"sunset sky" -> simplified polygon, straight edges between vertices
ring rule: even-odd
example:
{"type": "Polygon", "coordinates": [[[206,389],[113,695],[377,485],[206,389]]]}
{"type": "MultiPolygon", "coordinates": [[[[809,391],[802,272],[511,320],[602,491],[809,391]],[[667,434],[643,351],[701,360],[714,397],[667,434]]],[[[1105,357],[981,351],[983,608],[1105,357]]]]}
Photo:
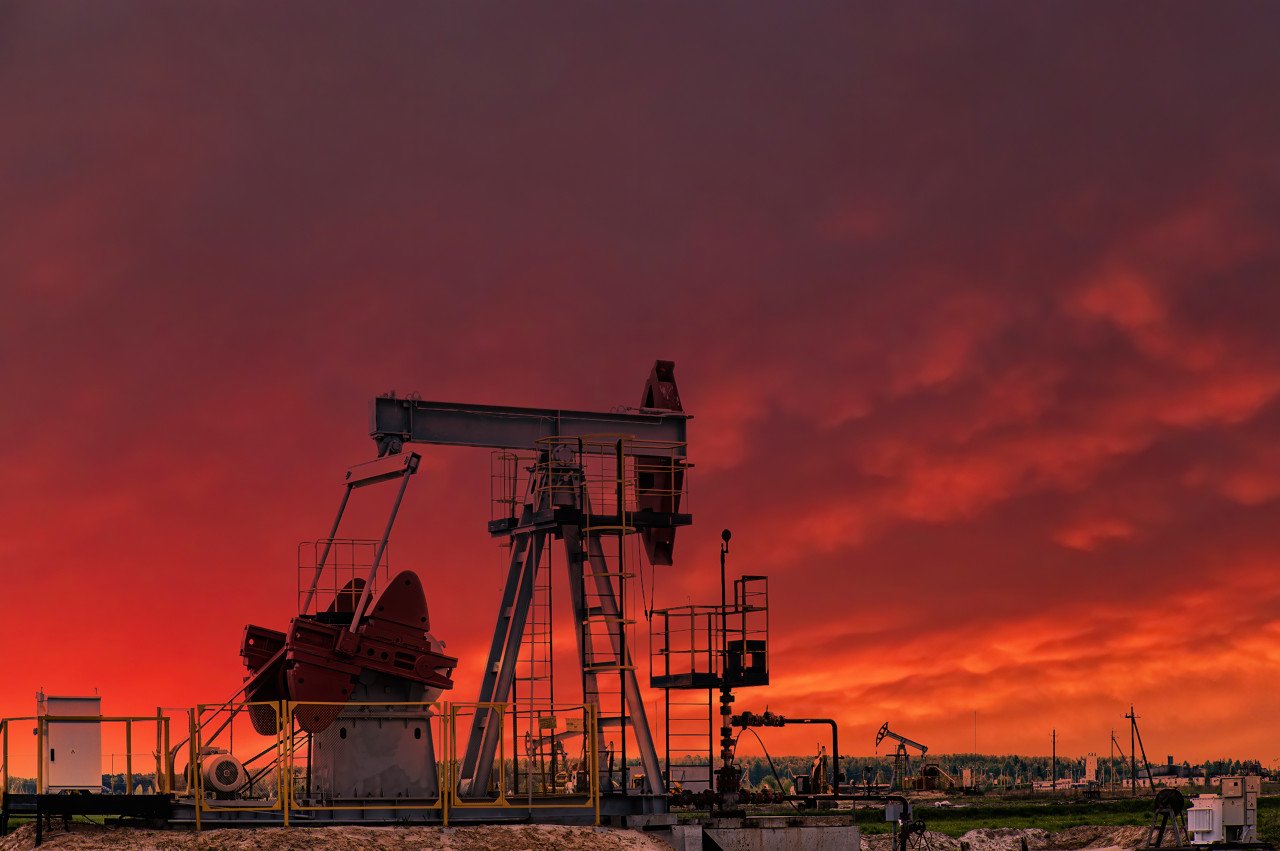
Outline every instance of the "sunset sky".
{"type": "MultiPolygon", "coordinates": [[[[708,602],[717,592],[719,530],[734,530],[730,570],[771,576],[774,683],[738,706],[839,719],[844,752],[870,755],[881,722],[949,753],[980,751],[1046,753],[1055,727],[1060,753],[1102,752],[1133,702],[1152,759],[1280,758],[1275,717],[1280,675],[1280,6],[1264,3],[328,3],[0,3],[0,544],[5,654],[0,715],[30,714],[34,693],[100,690],[109,713],[222,700],[240,684],[243,624],[282,627],[295,608],[297,542],[326,534],[348,465],[373,457],[367,403],[389,389],[439,400],[594,409],[636,404],[654,358],[671,359],[689,413],[693,526],[678,536],[675,566],[656,570],[657,604],[708,602]]],[[[488,537],[488,452],[427,447],[394,540],[393,565],[422,573],[436,633],[461,660],[454,697],[473,700],[503,580],[502,552],[488,537]]],[[[809,752],[817,735],[770,738],[780,752],[809,752]]],[[[381,506],[357,510],[351,532],[376,532],[381,506]]]]}

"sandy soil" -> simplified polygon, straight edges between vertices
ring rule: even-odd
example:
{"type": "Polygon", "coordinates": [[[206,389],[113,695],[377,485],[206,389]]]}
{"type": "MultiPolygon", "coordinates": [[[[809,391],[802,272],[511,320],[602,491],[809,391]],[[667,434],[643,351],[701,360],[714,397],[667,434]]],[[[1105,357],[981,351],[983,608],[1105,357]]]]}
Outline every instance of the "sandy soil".
{"type": "MultiPolygon", "coordinates": [[[[927,851],[959,851],[962,842],[967,842],[971,851],[1020,851],[1022,839],[1026,838],[1029,851],[1072,851],[1079,849],[1135,849],[1146,840],[1148,828],[1140,826],[1103,827],[1099,826],[1079,826],[1052,833],[1039,829],[979,829],[970,831],[957,838],[927,830],[923,842],[918,844],[913,840],[913,848],[918,847],[927,851]]],[[[891,834],[862,836],[862,851],[891,851],[891,834]]]]}
{"type": "MultiPolygon", "coordinates": [[[[109,829],[77,824],[71,832],[46,832],[41,849],[109,849],[113,851],[237,851],[255,849],[270,851],[341,851],[433,849],[444,851],[603,851],[672,851],[666,843],[633,830],[545,825],[509,826],[377,828],[355,827],[228,829],[209,830],[198,834],[187,831],[159,831],[124,828],[109,829]]],[[[27,824],[0,840],[0,851],[25,851],[34,847],[34,825],[27,824]]]]}
{"type": "Polygon", "coordinates": [[[1110,827],[1080,826],[1062,830],[1050,835],[1044,847],[1050,851],[1074,849],[1116,847],[1127,849],[1137,848],[1146,841],[1149,831],[1148,826],[1116,826],[1110,827]]]}
{"type": "MultiPolygon", "coordinates": [[[[158,831],[127,828],[108,829],[77,824],[71,832],[47,832],[42,849],[105,849],[109,851],[233,851],[309,851],[316,848],[326,851],[405,851],[423,849],[457,851],[670,851],[670,847],[655,837],[628,830],[546,825],[510,826],[379,828],[352,827],[227,829],[211,830],[198,834],[187,831],[158,831]]],[[[1079,826],[1052,833],[1037,829],[975,829],[957,838],[929,830],[922,842],[912,841],[918,851],[960,851],[961,842],[967,842],[971,851],[1020,851],[1022,838],[1026,838],[1029,851],[1073,851],[1077,849],[1135,849],[1146,839],[1146,826],[1107,827],[1079,826]]],[[[27,824],[0,840],[0,851],[25,851],[34,847],[34,826],[27,824]]],[[[860,851],[892,851],[890,834],[863,835],[860,851]]]]}

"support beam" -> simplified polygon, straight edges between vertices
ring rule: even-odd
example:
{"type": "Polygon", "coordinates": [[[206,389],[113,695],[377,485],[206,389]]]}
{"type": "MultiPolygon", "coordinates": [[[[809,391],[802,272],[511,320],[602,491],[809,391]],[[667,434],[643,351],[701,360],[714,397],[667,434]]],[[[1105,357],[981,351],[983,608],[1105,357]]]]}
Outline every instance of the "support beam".
{"type": "MultiPolygon", "coordinates": [[[[500,628],[495,631],[494,641],[484,675],[478,703],[506,703],[510,697],[529,609],[534,595],[534,582],[547,535],[541,531],[524,536],[530,541],[513,552],[508,581],[511,607],[500,613],[500,628]],[[499,633],[504,633],[501,642],[497,641],[499,633]],[[516,562],[521,554],[524,560],[516,562]]],[[[477,707],[459,772],[464,794],[484,795],[491,778],[493,758],[498,746],[501,711],[477,707]]],[[[504,591],[504,603],[509,594],[504,591]]]]}
{"type": "MultiPolygon", "coordinates": [[[[420,467],[421,455],[411,452],[401,456],[378,459],[353,466],[347,472],[344,480],[345,488],[337,513],[316,565],[308,593],[300,608],[300,613],[307,613],[317,593],[318,585],[353,490],[397,478],[403,478],[401,486],[368,580],[372,583],[409,479],[420,467]]],[[[362,605],[356,609],[358,616],[367,600],[362,600],[362,605]]],[[[372,584],[366,586],[366,596],[372,584]]]]}
{"type": "MultiPolygon", "coordinates": [[[[599,538],[593,536],[588,539],[588,551],[584,553],[581,546],[583,535],[580,529],[566,526],[562,531],[569,563],[580,563],[583,556],[595,563],[594,575],[597,595],[604,618],[615,626],[609,631],[611,649],[621,669],[623,703],[622,707],[623,727],[630,725],[635,738],[645,776],[646,791],[650,794],[665,794],[667,790],[656,749],[630,651],[626,646],[623,612],[611,582],[599,538]]],[[[581,622],[588,616],[584,606],[583,610],[575,611],[575,617],[581,622]]],[[[580,643],[580,661],[585,671],[587,661],[580,643]]],[[[624,759],[623,770],[623,789],[627,788],[627,769],[624,759]]]]}
{"type": "Polygon", "coordinates": [[[380,397],[372,402],[370,435],[378,444],[380,456],[399,453],[404,443],[418,443],[532,451],[545,438],[572,438],[596,435],[627,435],[638,441],[652,441],[666,446],[640,443],[628,449],[636,454],[681,458],[685,457],[686,425],[689,415],[679,412],[657,410],[631,413],[610,413],[500,406],[478,405],[380,397]]]}

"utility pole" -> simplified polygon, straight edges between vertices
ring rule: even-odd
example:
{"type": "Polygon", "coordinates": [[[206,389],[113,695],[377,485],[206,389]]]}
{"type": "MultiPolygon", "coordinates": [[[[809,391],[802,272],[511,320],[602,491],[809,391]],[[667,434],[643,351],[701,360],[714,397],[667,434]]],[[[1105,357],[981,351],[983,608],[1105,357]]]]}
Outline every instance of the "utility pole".
{"type": "Polygon", "coordinates": [[[1136,757],[1136,717],[1133,706],[1131,704],[1130,711],[1125,717],[1131,721],[1131,748],[1130,752],[1131,784],[1131,795],[1136,798],[1137,792],[1136,757]]]}
{"type": "Polygon", "coordinates": [[[1108,768],[1109,770],[1109,781],[1108,785],[1114,794],[1115,788],[1115,732],[1113,728],[1110,735],[1108,768]]]}
{"type": "MultiPolygon", "coordinates": [[[[1131,705],[1129,717],[1131,721],[1131,735],[1136,739],[1137,749],[1143,754],[1144,766],[1148,781],[1148,787],[1154,794],[1155,784],[1149,761],[1146,754],[1140,730],[1136,722],[1139,716],[1136,716],[1131,705]]],[[[1131,751],[1131,755],[1134,765],[1134,771],[1136,777],[1136,754],[1131,751]]]]}
{"type": "Polygon", "coordinates": [[[1056,738],[1056,728],[1051,732],[1052,752],[1051,781],[1052,790],[1056,791],[1057,775],[1056,738]]]}

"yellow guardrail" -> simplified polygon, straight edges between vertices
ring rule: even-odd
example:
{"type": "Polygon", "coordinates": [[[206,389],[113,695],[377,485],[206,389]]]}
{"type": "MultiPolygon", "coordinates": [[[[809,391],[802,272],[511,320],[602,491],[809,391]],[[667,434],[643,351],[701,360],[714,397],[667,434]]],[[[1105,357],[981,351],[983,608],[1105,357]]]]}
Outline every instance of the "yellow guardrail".
{"type": "MultiPolygon", "coordinates": [[[[318,811],[363,811],[373,809],[400,811],[441,811],[443,821],[447,824],[447,800],[443,791],[447,778],[446,765],[438,760],[433,760],[435,771],[436,799],[430,802],[409,803],[390,800],[372,803],[337,803],[342,798],[332,799],[323,803],[302,803],[298,798],[299,760],[296,747],[290,747],[287,774],[293,780],[289,785],[288,808],[295,812],[318,811]]],[[[432,720],[438,721],[434,726],[443,729],[443,715],[436,711],[442,704],[430,702],[369,702],[348,701],[344,702],[289,702],[284,706],[291,730],[299,710],[311,707],[339,707],[343,709],[374,710],[373,716],[382,720],[396,720],[396,714],[406,721],[421,719],[425,721],[432,746],[442,739],[432,734],[432,720]],[[375,714],[380,709],[381,715],[375,714]]],[[[309,778],[314,765],[310,748],[312,736],[308,734],[308,752],[305,760],[306,770],[303,776],[309,778]]],[[[362,713],[356,712],[349,716],[340,716],[334,723],[359,718],[362,713]]],[[[308,789],[308,795],[314,790],[308,789]]]]}
{"type": "MultiPolygon", "coordinates": [[[[568,717],[580,712],[583,720],[580,731],[573,731],[573,735],[582,735],[584,742],[585,771],[588,777],[588,789],[581,805],[566,801],[578,795],[534,793],[531,786],[519,799],[508,798],[505,787],[507,767],[505,725],[509,703],[466,703],[456,702],[447,704],[447,763],[449,774],[448,809],[465,809],[500,808],[525,811],[554,808],[592,810],[595,824],[600,824],[600,798],[597,706],[593,704],[559,705],[550,711],[549,718],[568,717]],[[492,772],[497,779],[496,797],[492,793],[463,795],[459,787],[460,779],[457,734],[459,717],[473,716],[480,711],[492,712],[496,721],[498,750],[492,772]]],[[[513,774],[520,769],[518,757],[511,762],[513,774]]],[[[554,741],[559,734],[553,726],[549,737],[554,741]]]]}
{"type": "Polygon", "coordinates": [[[135,724],[154,724],[156,728],[156,748],[152,753],[155,763],[154,775],[156,791],[162,794],[172,790],[172,778],[166,769],[163,755],[166,751],[170,732],[169,719],[159,712],[153,716],[48,715],[30,716],[17,716],[0,719],[0,789],[7,792],[10,775],[10,733],[16,722],[34,722],[36,739],[35,760],[37,794],[46,793],[46,780],[44,772],[49,725],[59,723],[73,723],[124,724],[125,794],[133,795],[134,762],[133,735],[135,724]]]}
{"type": "MultiPolygon", "coordinates": [[[[537,740],[541,745],[581,734],[583,743],[577,771],[585,770],[588,780],[585,792],[548,792],[545,776],[538,792],[533,789],[533,750],[526,758],[526,788],[509,797],[506,785],[521,768],[519,756],[509,759],[505,734],[509,703],[399,702],[256,702],[199,704],[187,711],[188,755],[186,794],[193,798],[195,827],[200,831],[204,814],[242,812],[277,813],[287,827],[290,814],[329,810],[349,812],[376,810],[439,812],[446,826],[452,810],[496,808],[525,811],[554,808],[592,810],[596,825],[600,820],[600,790],[597,707],[593,704],[554,706],[549,727],[537,740]],[[372,801],[313,798],[318,789],[306,787],[311,780],[313,738],[297,727],[297,713],[307,707],[322,707],[362,710],[402,713],[405,720],[425,719],[429,748],[444,746],[444,758],[435,758],[436,799],[410,802],[383,799],[372,801]],[[249,734],[259,753],[243,765],[251,785],[274,769],[276,777],[264,787],[272,792],[260,798],[218,801],[206,788],[204,763],[224,750],[234,756],[236,720],[252,711],[274,718],[275,735],[249,734]],[[498,748],[492,769],[495,782],[482,794],[463,794],[460,789],[459,720],[473,718],[480,712],[493,712],[498,748]],[[564,729],[558,729],[559,719],[572,719],[580,713],[582,721],[566,722],[564,729]],[[267,761],[254,772],[248,766],[264,756],[267,761]],[[305,752],[296,743],[305,736],[305,752]]],[[[0,719],[0,788],[7,791],[10,777],[10,735],[16,724],[35,722],[37,792],[45,792],[43,756],[50,722],[94,722],[125,724],[125,771],[127,794],[132,794],[134,724],[156,724],[155,783],[157,793],[177,792],[176,772],[170,761],[170,717],[159,710],[155,716],[21,716],[0,719]]]]}
{"type": "Polygon", "coordinates": [[[289,811],[285,805],[288,795],[285,777],[290,765],[289,752],[292,735],[285,733],[285,706],[279,702],[243,702],[216,704],[198,704],[189,716],[191,751],[189,787],[194,795],[196,829],[201,830],[201,815],[206,813],[243,812],[281,812],[284,826],[288,826],[289,811]],[[275,718],[275,737],[258,735],[265,742],[269,743],[260,756],[275,751],[276,781],[275,798],[241,800],[235,803],[219,804],[206,796],[203,767],[205,759],[219,754],[204,752],[206,745],[212,743],[224,729],[230,728],[229,739],[234,740],[234,724],[237,715],[251,711],[266,712],[275,718]],[[205,728],[224,713],[228,714],[226,722],[212,734],[209,742],[205,742],[205,728]]]}
{"type": "Polygon", "coordinates": [[[511,806],[505,797],[504,785],[506,764],[504,726],[507,704],[498,702],[476,703],[457,703],[449,702],[446,710],[448,722],[446,730],[447,744],[446,752],[449,769],[449,802],[451,808],[459,809],[463,808],[506,807],[511,806]],[[457,751],[457,720],[471,709],[472,718],[481,711],[491,713],[497,724],[497,750],[495,766],[497,781],[497,798],[482,797],[474,792],[465,799],[460,794],[460,762],[457,751]]]}

